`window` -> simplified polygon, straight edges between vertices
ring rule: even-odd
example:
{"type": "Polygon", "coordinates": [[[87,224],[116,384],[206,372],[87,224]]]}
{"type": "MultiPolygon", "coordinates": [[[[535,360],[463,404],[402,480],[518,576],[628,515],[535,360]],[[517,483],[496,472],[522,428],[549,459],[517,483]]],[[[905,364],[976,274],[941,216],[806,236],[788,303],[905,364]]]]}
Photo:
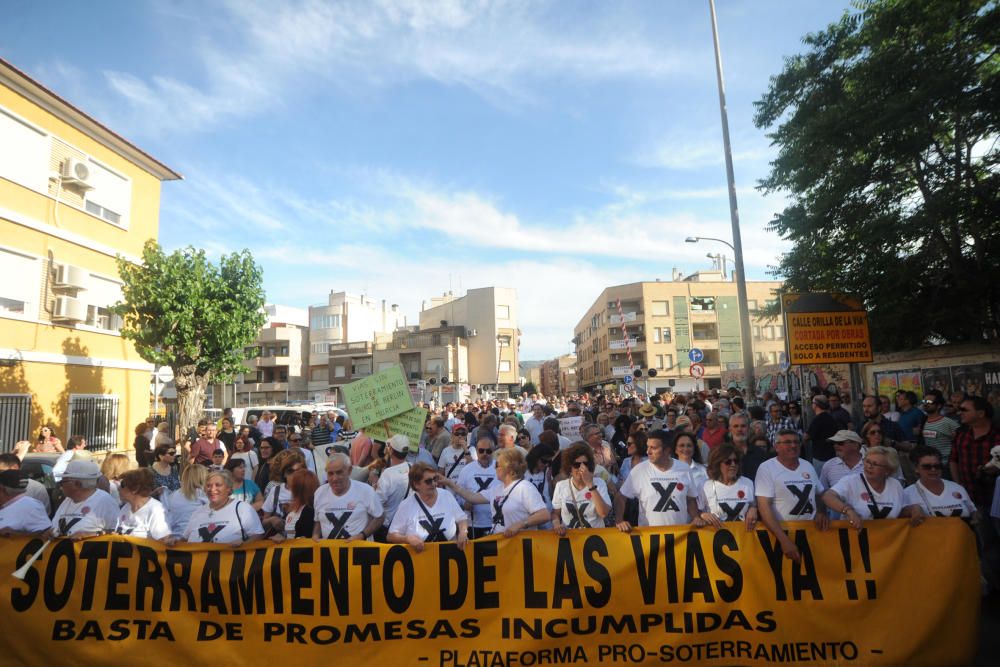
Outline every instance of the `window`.
{"type": "Polygon", "coordinates": [[[246,347],[244,351],[245,355],[245,359],[247,360],[256,358],[260,356],[260,348],[256,346],[246,347]]]}
{"type": "Polygon", "coordinates": [[[29,431],[29,423],[31,396],[26,394],[1,394],[0,399],[0,441],[5,447],[6,452],[12,450],[12,445],[22,439],[29,431]]]}
{"type": "Polygon", "coordinates": [[[653,343],[671,343],[671,331],[669,327],[655,327],[652,329],[653,337],[653,343]]]}
{"type": "Polygon", "coordinates": [[[669,316],[670,312],[669,303],[668,301],[652,301],[651,306],[651,312],[652,316],[669,316]]]}
{"type": "Polygon", "coordinates": [[[714,340],[718,339],[718,334],[717,325],[714,323],[698,323],[696,322],[691,325],[692,336],[694,340],[714,340]]]}
{"type": "Polygon", "coordinates": [[[753,299],[748,299],[747,304],[748,311],[751,312],[758,310],[757,300],[753,299]]]}
{"type": "Polygon", "coordinates": [[[365,377],[372,374],[372,363],[370,359],[354,359],[352,362],[352,377],[365,377]]]}
{"type": "Polygon", "coordinates": [[[377,367],[379,373],[390,368],[396,364],[391,361],[386,361],[384,362],[379,362],[377,367]]]}
{"type": "Polygon", "coordinates": [[[329,374],[329,370],[325,367],[318,368],[314,368],[310,369],[310,381],[327,381],[329,374]]]}
{"type": "Polygon", "coordinates": [[[117,449],[118,406],[119,400],[117,396],[92,396],[71,394],[69,401],[69,426],[67,432],[74,435],[80,435],[87,439],[87,449],[93,451],[104,451],[117,449]]]}
{"type": "Polygon", "coordinates": [[[87,324],[94,327],[117,332],[120,328],[120,319],[111,313],[109,308],[122,299],[121,283],[91,274],[88,279],[86,290],[79,296],[88,303],[88,315],[87,324]]]}
{"type": "Polygon", "coordinates": [[[328,354],[330,350],[331,342],[319,342],[317,343],[311,343],[310,350],[312,354],[328,354]]]}
{"type": "Polygon", "coordinates": [[[506,335],[498,335],[498,341],[499,347],[511,347],[512,340],[512,336],[506,335]]]}
{"type": "Polygon", "coordinates": [[[510,372],[511,368],[511,362],[508,360],[500,360],[499,366],[500,372],[510,372]]]}
{"type": "Polygon", "coordinates": [[[341,325],[340,323],[341,317],[339,314],[329,314],[325,315],[313,315],[311,318],[311,328],[318,329],[339,329],[341,325]]]}
{"type": "Polygon", "coordinates": [[[440,358],[436,359],[428,359],[426,363],[426,372],[436,377],[440,377],[443,375],[444,367],[444,360],[440,358]]]}
{"type": "Polygon", "coordinates": [[[775,325],[776,339],[779,340],[784,339],[784,329],[783,325],[775,325]]]}
{"type": "Polygon", "coordinates": [[[753,326],[753,337],[756,341],[761,339],[761,327],[757,325],[753,326]]]}
{"type": "Polygon", "coordinates": [[[346,367],[342,365],[338,365],[334,367],[334,378],[344,378],[346,375],[346,367]]]}
{"type": "Polygon", "coordinates": [[[116,225],[123,225],[127,222],[125,218],[130,207],[131,195],[131,185],[129,180],[99,164],[91,159],[88,163],[91,173],[90,182],[94,189],[86,192],[85,207],[88,212],[116,225]]]}
{"type": "Polygon", "coordinates": [[[496,320],[510,320],[510,309],[509,305],[496,305],[496,320]]]}
{"type": "Polygon", "coordinates": [[[288,356],[289,352],[289,347],[287,344],[283,344],[280,348],[280,356],[288,356]]]}
{"type": "Polygon", "coordinates": [[[666,343],[670,343],[672,340],[671,328],[667,327],[662,327],[661,332],[662,342],[666,343]]]}
{"type": "Polygon", "coordinates": [[[661,330],[657,327],[652,328],[653,339],[652,343],[661,343],[661,330]]]}
{"type": "Polygon", "coordinates": [[[702,363],[707,366],[716,366],[720,365],[720,352],[716,349],[707,349],[703,351],[704,357],[702,363]]]}
{"type": "Polygon", "coordinates": [[[38,317],[37,302],[40,284],[40,261],[36,258],[6,250],[0,249],[0,315],[15,315],[32,318],[38,317]]]}
{"type": "Polygon", "coordinates": [[[715,310],[715,297],[691,297],[691,310],[694,312],[707,312],[715,310]]]}
{"type": "Polygon", "coordinates": [[[0,152],[0,176],[38,192],[47,192],[51,149],[51,143],[48,135],[0,109],[0,144],[3,148],[0,152]]]}

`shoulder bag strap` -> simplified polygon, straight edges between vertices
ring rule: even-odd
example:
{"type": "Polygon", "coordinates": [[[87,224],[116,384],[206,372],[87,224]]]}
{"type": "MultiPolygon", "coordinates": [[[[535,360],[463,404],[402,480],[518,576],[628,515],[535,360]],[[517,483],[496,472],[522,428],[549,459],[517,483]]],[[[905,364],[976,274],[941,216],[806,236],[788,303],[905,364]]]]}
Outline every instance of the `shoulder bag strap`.
{"type": "Polygon", "coordinates": [[[874,493],[872,489],[868,483],[863,473],[861,473],[860,476],[864,485],[868,492],[871,498],[873,504],[877,513],[880,509],[874,493]]]}

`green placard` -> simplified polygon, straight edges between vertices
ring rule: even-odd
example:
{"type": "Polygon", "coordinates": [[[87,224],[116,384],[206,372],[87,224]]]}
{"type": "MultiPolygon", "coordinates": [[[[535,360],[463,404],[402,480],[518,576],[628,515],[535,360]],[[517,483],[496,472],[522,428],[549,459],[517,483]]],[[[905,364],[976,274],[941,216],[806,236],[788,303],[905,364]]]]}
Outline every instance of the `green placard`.
{"type": "Polygon", "coordinates": [[[407,383],[403,375],[401,367],[397,365],[371,376],[344,386],[343,390],[348,412],[355,428],[365,428],[410,410],[414,407],[407,383]]]}
{"type": "Polygon", "coordinates": [[[383,438],[398,434],[406,435],[409,439],[411,451],[417,451],[422,433],[425,426],[428,410],[420,407],[416,407],[389,419],[385,423],[385,430],[380,426],[372,427],[370,435],[375,439],[382,440],[383,438]]]}

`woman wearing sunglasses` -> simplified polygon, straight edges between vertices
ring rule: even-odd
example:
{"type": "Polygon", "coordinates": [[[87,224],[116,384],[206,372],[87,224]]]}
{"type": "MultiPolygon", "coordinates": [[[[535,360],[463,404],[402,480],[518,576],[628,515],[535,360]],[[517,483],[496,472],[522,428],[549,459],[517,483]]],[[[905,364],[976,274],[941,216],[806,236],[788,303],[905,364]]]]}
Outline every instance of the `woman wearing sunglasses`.
{"type": "Polygon", "coordinates": [[[568,477],[557,483],[553,493],[552,506],[552,522],[555,532],[561,536],[566,534],[567,529],[592,528],[604,528],[604,521],[611,509],[611,501],[606,482],[594,475],[596,463],[593,451],[586,443],[578,442],[563,451],[561,455],[562,473],[568,477]]]}
{"type": "Polygon", "coordinates": [[[911,512],[920,513],[929,517],[960,517],[969,521],[976,512],[976,508],[964,487],[956,483],[942,478],[943,466],[940,452],[931,446],[923,445],[914,448],[910,453],[911,459],[915,465],[918,481],[904,490],[904,503],[911,512]]]}
{"type": "MultiPolygon", "coordinates": [[[[845,476],[822,495],[821,499],[829,509],[841,514],[854,529],[861,530],[864,520],[895,518],[914,514],[904,503],[903,486],[893,476],[899,468],[898,454],[891,447],[877,446],[868,449],[864,456],[862,473],[845,476]]],[[[913,522],[915,526],[921,523],[924,518],[915,515],[913,522]]]]}
{"type": "Polygon", "coordinates": [[[455,541],[460,550],[465,547],[468,535],[468,522],[466,514],[451,493],[440,493],[437,489],[448,481],[435,466],[419,462],[412,465],[409,470],[409,480],[414,493],[407,496],[400,504],[389,527],[387,539],[389,543],[410,544],[418,553],[423,551],[426,542],[440,542],[455,541]]]}
{"type": "Polygon", "coordinates": [[[707,470],[708,479],[703,484],[700,505],[707,508],[699,515],[705,522],[717,529],[723,528],[723,522],[743,521],[747,531],[754,530],[758,521],[754,483],[748,478],[740,475],[741,453],[733,444],[723,443],[711,450],[707,470]]]}

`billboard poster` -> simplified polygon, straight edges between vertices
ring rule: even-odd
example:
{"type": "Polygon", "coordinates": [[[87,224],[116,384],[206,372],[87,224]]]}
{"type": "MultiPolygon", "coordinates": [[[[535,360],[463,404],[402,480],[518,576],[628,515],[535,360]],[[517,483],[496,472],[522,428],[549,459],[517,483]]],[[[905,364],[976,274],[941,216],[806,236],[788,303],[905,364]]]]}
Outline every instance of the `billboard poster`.
{"type": "Polygon", "coordinates": [[[924,391],[936,390],[941,392],[947,400],[952,390],[951,371],[950,367],[935,367],[921,370],[921,378],[924,391]]]}

